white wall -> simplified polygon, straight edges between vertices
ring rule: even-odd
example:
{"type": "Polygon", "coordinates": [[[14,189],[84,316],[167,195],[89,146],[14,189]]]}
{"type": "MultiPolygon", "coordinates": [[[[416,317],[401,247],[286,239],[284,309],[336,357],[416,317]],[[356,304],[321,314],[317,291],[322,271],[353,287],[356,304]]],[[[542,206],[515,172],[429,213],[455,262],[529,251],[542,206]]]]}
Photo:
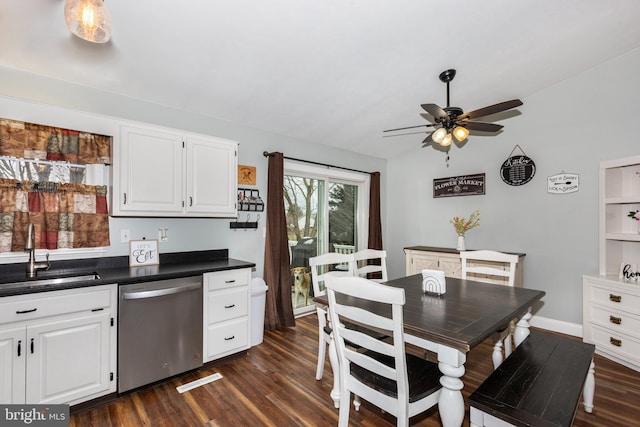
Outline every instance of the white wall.
{"type": "MultiPolygon", "coordinates": [[[[379,171],[385,176],[386,161],[327,146],[323,146],[218,120],[83,87],[66,82],[53,80],[27,73],[0,67],[0,117],[111,135],[117,140],[119,125],[123,119],[153,124],[231,139],[239,142],[239,164],[257,166],[257,188],[266,202],[267,159],[262,155],[263,151],[281,151],[287,156],[368,171],[379,171]]],[[[111,244],[104,256],[119,256],[128,254],[128,243],[120,243],[120,230],[129,229],[132,239],[157,238],[157,228],[168,228],[168,242],[159,244],[160,253],[184,251],[228,248],[230,257],[257,263],[257,275],[262,275],[264,251],[263,231],[267,215],[263,211],[260,215],[259,230],[229,230],[229,219],[128,218],[110,218],[111,244]]],[[[383,181],[381,193],[384,207],[385,185],[383,181]]],[[[240,221],[246,220],[246,212],[240,212],[240,221]]],[[[251,220],[257,219],[254,211],[251,220]]]]}
{"type": "MultiPolygon", "coordinates": [[[[581,275],[598,273],[598,250],[598,166],[600,161],[640,154],[636,125],[640,112],[637,101],[640,97],[640,48],[613,60],[524,99],[524,105],[517,109],[523,114],[500,121],[506,127],[499,136],[489,137],[471,136],[464,148],[452,147],[450,165],[446,168],[444,155],[429,147],[422,150],[416,140],[415,149],[400,157],[388,161],[387,197],[386,248],[389,253],[389,269],[391,278],[404,275],[404,260],[403,247],[415,245],[455,247],[456,234],[449,220],[455,215],[467,216],[476,209],[481,210],[481,226],[467,233],[467,249],[485,248],[526,253],[524,273],[525,287],[543,290],[547,293],[537,315],[565,322],[580,324],[582,320],[582,298],[581,275]],[[486,195],[433,199],[432,194],[433,179],[484,172],[486,176],[486,195]],[[502,182],[498,171],[517,143],[535,162],[537,169],[532,181],[520,187],[512,187],[502,182]],[[546,193],[546,178],[562,171],[580,174],[580,190],[576,194],[554,195],[546,193]]],[[[480,106],[466,106],[470,109],[480,106]]]]}

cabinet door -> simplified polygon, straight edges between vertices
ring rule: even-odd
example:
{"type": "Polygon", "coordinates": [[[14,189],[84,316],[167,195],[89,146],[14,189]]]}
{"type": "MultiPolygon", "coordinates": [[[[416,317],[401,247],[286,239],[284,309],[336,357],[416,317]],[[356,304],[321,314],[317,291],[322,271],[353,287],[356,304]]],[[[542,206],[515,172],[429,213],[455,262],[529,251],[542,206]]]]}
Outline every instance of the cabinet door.
{"type": "Polygon", "coordinates": [[[236,209],[237,158],[236,154],[237,143],[214,138],[201,138],[189,136],[187,140],[187,192],[186,209],[188,213],[201,214],[213,214],[219,216],[236,217],[236,209]]]}
{"type": "Polygon", "coordinates": [[[459,278],[461,277],[461,261],[458,255],[453,256],[439,256],[439,265],[438,269],[444,271],[446,277],[459,278]]]}
{"type": "Polygon", "coordinates": [[[15,328],[0,330],[0,404],[17,404],[25,402],[25,363],[26,357],[25,346],[26,336],[24,327],[15,328]]]}
{"type": "Polygon", "coordinates": [[[411,258],[412,260],[412,270],[411,274],[416,274],[421,273],[421,270],[426,269],[439,270],[438,261],[438,257],[424,254],[413,254],[411,258]]]}
{"type": "Polygon", "coordinates": [[[150,214],[173,214],[182,212],[184,200],[183,195],[183,139],[181,135],[157,130],[128,127],[122,127],[120,143],[117,150],[118,192],[119,201],[115,202],[120,210],[113,213],[128,214],[143,213],[150,214]]]}
{"type": "Polygon", "coordinates": [[[34,404],[57,403],[64,403],[109,389],[110,379],[110,353],[109,349],[110,339],[110,313],[104,312],[99,314],[85,315],[65,320],[53,321],[27,327],[27,359],[26,402],[34,404]]]}

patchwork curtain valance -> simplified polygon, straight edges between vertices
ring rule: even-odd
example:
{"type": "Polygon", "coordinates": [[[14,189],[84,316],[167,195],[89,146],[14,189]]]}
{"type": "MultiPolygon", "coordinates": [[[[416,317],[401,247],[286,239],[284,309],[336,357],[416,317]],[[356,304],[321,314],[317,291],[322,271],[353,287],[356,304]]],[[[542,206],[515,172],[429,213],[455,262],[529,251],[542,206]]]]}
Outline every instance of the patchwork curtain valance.
{"type": "Polygon", "coordinates": [[[10,119],[0,118],[0,156],[7,156],[27,159],[50,160],[62,161],[79,164],[111,164],[111,137],[107,136],[37,124],[27,123],[10,119]]]}

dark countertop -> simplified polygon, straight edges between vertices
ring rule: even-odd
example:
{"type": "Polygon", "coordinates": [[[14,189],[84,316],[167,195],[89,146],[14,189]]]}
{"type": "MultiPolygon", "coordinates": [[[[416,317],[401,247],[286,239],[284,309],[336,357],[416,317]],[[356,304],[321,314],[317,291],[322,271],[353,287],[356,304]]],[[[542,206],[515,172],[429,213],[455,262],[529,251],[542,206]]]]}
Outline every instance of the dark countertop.
{"type": "MultiPolygon", "coordinates": [[[[433,247],[427,246],[412,246],[408,247],[405,247],[404,250],[428,251],[435,252],[451,253],[455,253],[459,254],[461,252],[454,248],[433,247]]],[[[516,255],[521,256],[526,256],[526,253],[504,252],[504,253],[516,255]]],[[[469,250],[476,250],[474,249],[466,249],[469,250]]]]}
{"type": "Polygon", "coordinates": [[[254,263],[228,258],[228,249],[214,250],[159,254],[159,264],[155,265],[135,267],[129,267],[129,256],[51,261],[51,267],[49,271],[39,271],[36,278],[26,279],[26,263],[0,265],[0,297],[20,295],[58,290],[116,283],[120,285],[201,275],[202,273],[256,267],[254,263]],[[38,280],[57,277],[85,275],[97,273],[100,279],[61,284],[41,285],[34,285],[38,280]]]}

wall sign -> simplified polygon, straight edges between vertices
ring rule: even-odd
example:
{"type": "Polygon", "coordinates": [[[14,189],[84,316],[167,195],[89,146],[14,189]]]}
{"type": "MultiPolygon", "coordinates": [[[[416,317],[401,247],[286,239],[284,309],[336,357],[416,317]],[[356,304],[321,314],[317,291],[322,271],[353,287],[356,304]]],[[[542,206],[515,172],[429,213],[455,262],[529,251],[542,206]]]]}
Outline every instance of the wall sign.
{"type": "Polygon", "coordinates": [[[500,170],[500,174],[503,181],[509,185],[518,186],[528,183],[532,179],[535,174],[535,170],[536,170],[534,161],[526,155],[519,145],[516,145],[512,151],[509,158],[503,163],[500,170]],[[517,147],[523,154],[521,155],[511,156],[517,147]]]}
{"type": "Polygon", "coordinates": [[[453,177],[441,178],[433,180],[433,198],[473,195],[481,195],[485,194],[485,176],[484,172],[479,174],[468,175],[453,177]]]}
{"type": "Polygon", "coordinates": [[[159,264],[158,244],[158,240],[131,240],[130,242],[129,263],[130,267],[150,265],[154,265],[159,264]]]}
{"type": "Polygon", "coordinates": [[[553,194],[564,194],[576,192],[579,190],[579,174],[566,173],[562,172],[561,173],[551,176],[547,178],[547,192],[553,194]]]}
{"type": "Polygon", "coordinates": [[[247,185],[256,185],[256,167],[254,166],[242,165],[238,165],[238,184],[247,185]]]}

